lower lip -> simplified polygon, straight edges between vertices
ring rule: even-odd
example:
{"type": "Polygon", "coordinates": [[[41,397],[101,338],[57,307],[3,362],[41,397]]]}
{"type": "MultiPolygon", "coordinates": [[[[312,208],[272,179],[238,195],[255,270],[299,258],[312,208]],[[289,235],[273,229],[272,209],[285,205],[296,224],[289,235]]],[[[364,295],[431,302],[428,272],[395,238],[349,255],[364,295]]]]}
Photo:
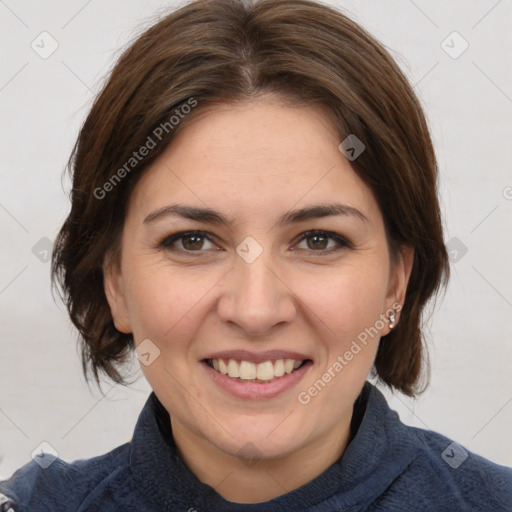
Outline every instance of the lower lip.
{"type": "Polygon", "coordinates": [[[306,362],[303,366],[289,374],[287,374],[268,383],[250,382],[246,382],[235,380],[211,368],[205,361],[200,362],[209,376],[219,387],[236,397],[246,399],[256,399],[273,398],[285,392],[298,384],[312,365],[311,361],[306,362]]]}

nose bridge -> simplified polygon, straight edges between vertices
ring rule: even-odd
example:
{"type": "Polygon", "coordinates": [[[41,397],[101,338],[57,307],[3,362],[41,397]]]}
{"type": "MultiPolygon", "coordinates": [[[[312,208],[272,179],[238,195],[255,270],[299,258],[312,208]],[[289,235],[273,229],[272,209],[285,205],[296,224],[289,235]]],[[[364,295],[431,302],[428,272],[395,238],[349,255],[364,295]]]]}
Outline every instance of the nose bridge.
{"type": "Polygon", "coordinates": [[[247,295],[250,299],[259,299],[267,302],[275,298],[278,286],[276,281],[279,281],[276,276],[276,272],[270,270],[275,264],[269,250],[265,250],[265,254],[261,255],[252,262],[248,262],[240,257],[235,266],[238,270],[240,277],[240,290],[241,296],[247,295]]]}
{"type": "Polygon", "coordinates": [[[262,334],[266,332],[278,323],[289,321],[294,317],[295,310],[289,289],[283,283],[276,268],[277,266],[270,247],[264,247],[249,236],[237,248],[237,254],[234,265],[228,277],[229,281],[227,292],[219,305],[219,316],[225,321],[233,322],[250,334],[262,334]]]}

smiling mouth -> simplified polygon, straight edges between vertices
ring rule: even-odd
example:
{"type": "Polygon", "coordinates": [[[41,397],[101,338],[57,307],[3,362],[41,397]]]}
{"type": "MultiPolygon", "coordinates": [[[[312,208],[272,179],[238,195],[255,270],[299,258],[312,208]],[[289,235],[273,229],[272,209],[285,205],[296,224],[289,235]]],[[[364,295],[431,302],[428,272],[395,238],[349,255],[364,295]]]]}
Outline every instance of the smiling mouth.
{"type": "Polygon", "coordinates": [[[241,360],[216,358],[217,359],[205,359],[204,362],[220,374],[225,375],[236,381],[243,382],[251,382],[268,383],[279,379],[294,372],[306,364],[313,362],[309,359],[302,360],[290,359],[283,359],[269,360],[259,363],[254,363],[250,361],[241,360]]]}

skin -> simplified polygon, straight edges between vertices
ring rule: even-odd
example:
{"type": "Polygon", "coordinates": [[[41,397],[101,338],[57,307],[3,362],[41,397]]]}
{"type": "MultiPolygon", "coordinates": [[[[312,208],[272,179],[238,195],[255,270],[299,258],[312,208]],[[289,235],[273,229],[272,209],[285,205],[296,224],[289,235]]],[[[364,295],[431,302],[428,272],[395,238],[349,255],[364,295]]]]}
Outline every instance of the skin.
{"type": "Polygon", "coordinates": [[[150,365],[140,365],[149,383],[170,415],[174,439],[182,460],[194,474],[228,500],[243,503],[264,502],[298,488],[322,473],[343,454],[349,439],[353,405],[374,362],[380,337],[389,332],[388,322],[375,323],[396,304],[403,304],[414,251],[406,246],[392,266],[381,212],[371,190],[360,180],[338,148],[341,139],[325,112],[318,107],[288,107],[275,97],[265,96],[239,104],[217,106],[195,117],[139,180],[130,198],[122,237],[120,263],[105,268],[105,289],[117,330],[133,333],[136,345],[149,338],[161,353],[150,365]],[[200,360],[217,350],[244,349],[255,352],[274,349],[291,350],[306,354],[313,362],[299,384],[276,397],[257,400],[236,398],[219,388],[206,373],[200,360]],[[347,351],[360,332],[373,325],[384,326],[322,390],[305,405],[298,401],[298,393],[306,391],[347,351]],[[284,226],[276,225],[277,218],[292,209],[335,202],[358,208],[367,218],[367,222],[348,215],[323,217],[284,226]],[[211,224],[169,215],[145,224],[146,215],[175,203],[215,209],[231,220],[228,226],[211,224]],[[170,235],[187,229],[207,232],[214,241],[183,239],[164,249],[159,243],[170,235]],[[256,260],[248,264],[235,250],[250,235],[264,250],[256,260]],[[347,239],[352,247],[343,247],[331,238],[316,240],[300,236],[311,229],[333,232],[347,239]],[[339,246],[337,252],[324,251],[339,246]]]}

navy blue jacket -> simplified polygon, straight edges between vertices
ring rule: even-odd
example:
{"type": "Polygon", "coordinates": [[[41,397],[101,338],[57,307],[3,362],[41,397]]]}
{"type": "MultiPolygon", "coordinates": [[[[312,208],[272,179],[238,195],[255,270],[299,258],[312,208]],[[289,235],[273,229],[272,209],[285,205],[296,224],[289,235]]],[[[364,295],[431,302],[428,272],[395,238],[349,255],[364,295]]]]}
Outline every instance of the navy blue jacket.
{"type": "Polygon", "coordinates": [[[367,382],[355,405],[352,438],[343,456],[322,474],[301,488],[267,502],[256,504],[238,504],[226,501],[209,486],[202,483],[186,468],[176,454],[168,414],[155,395],[151,394],[139,417],[132,441],[102,456],[70,463],[57,459],[44,470],[35,460],[21,468],[8,480],[0,483],[0,512],[59,512],[63,511],[84,512],[163,512],[167,511],[198,512],[232,511],[243,512],[332,512],[336,511],[409,512],[474,511],[489,512],[512,511],[512,469],[498,465],[468,451],[440,434],[404,425],[389,407],[383,394],[367,382]]]}

